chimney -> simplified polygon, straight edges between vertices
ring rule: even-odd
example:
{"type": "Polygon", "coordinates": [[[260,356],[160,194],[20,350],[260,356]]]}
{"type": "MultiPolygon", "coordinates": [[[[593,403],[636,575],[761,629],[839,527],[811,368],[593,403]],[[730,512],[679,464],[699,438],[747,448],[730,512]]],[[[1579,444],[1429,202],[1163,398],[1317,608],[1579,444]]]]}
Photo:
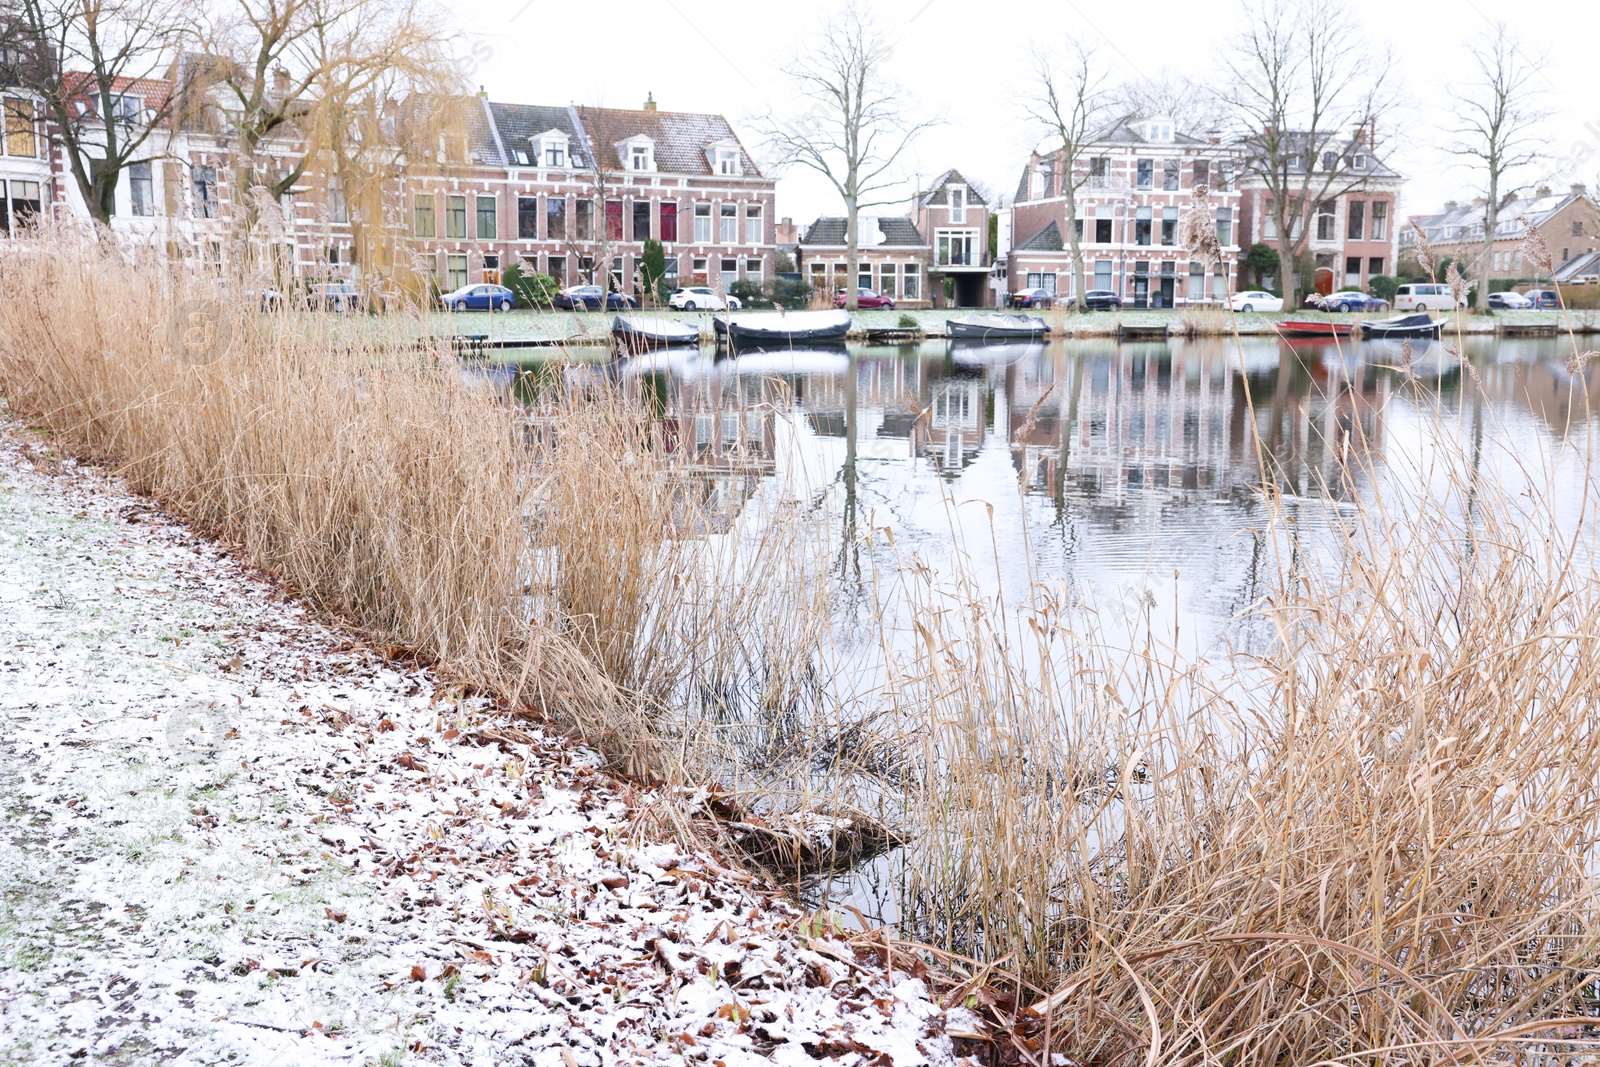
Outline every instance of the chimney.
{"type": "Polygon", "coordinates": [[[653,92],[648,92],[646,101],[643,106],[643,110],[649,112],[653,112],[657,111],[657,105],[653,98],[653,92]]]}
{"type": "Polygon", "coordinates": [[[1207,130],[1207,138],[1208,144],[1215,145],[1221,144],[1222,138],[1222,131],[1218,128],[1214,127],[1207,130]]]}
{"type": "Polygon", "coordinates": [[[1354,127],[1352,134],[1352,147],[1358,147],[1364,144],[1368,135],[1367,126],[1366,121],[1354,127]]]}
{"type": "Polygon", "coordinates": [[[285,67],[278,65],[272,69],[272,86],[274,91],[281,94],[287,94],[290,89],[290,75],[285,67]]]}
{"type": "Polygon", "coordinates": [[[478,91],[477,96],[481,99],[487,100],[487,92],[483,85],[480,85],[478,91]]]}
{"type": "Polygon", "coordinates": [[[1450,211],[1454,210],[1459,206],[1457,201],[1453,200],[1449,200],[1445,202],[1444,207],[1446,211],[1450,211]]]}
{"type": "Polygon", "coordinates": [[[1587,192],[1585,183],[1578,182],[1571,184],[1570,189],[1571,193],[1579,195],[1583,195],[1587,192]]]}
{"type": "Polygon", "coordinates": [[[1542,198],[1549,197],[1552,193],[1551,187],[1547,185],[1541,185],[1536,189],[1535,198],[1542,198]]]}

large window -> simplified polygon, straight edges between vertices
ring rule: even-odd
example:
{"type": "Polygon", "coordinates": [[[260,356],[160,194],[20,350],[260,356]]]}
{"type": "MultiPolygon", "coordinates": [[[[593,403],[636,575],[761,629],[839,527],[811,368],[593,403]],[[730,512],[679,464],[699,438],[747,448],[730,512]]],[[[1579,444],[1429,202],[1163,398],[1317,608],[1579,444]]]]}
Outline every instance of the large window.
{"type": "Polygon", "coordinates": [[[594,201],[587,199],[581,199],[576,202],[575,225],[576,232],[575,236],[577,240],[584,241],[594,240],[594,201]]]}
{"type": "Polygon", "coordinates": [[[561,196],[548,196],[546,200],[546,238],[550,240],[563,240],[566,236],[566,199],[561,196]]]}
{"type": "Polygon", "coordinates": [[[623,239],[623,203],[619,200],[608,200],[605,204],[605,232],[607,241],[619,241],[623,239]]]}
{"type": "Polygon", "coordinates": [[[962,187],[952,187],[949,191],[949,201],[950,221],[954,223],[961,223],[965,221],[966,205],[966,189],[962,187]]]}
{"type": "Polygon", "coordinates": [[[1194,160],[1192,164],[1192,186],[1209,185],[1209,162],[1205,160],[1194,160]]]}
{"type": "Polygon", "coordinates": [[[1096,218],[1095,223],[1095,243],[1102,244],[1108,244],[1113,243],[1113,220],[1109,218],[1096,218]]]}
{"type": "Polygon", "coordinates": [[[677,203],[673,201],[667,201],[660,204],[659,213],[660,240],[664,243],[672,243],[678,241],[677,220],[677,203]]]}
{"type": "Polygon", "coordinates": [[[539,214],[537,197],[517,197],[517,219],[518,231],[517,235],[519,240],[538,240],[538,220],[539,214]]]}
{"type": "Polygon", "coordinates": [[[1321,240],[1333,240],[1335,236],[1335,213],[1336,205],[1334,201],[1323,201],[1319,203],[1316,219],[1316,239],[1321,240]]]}
{"type": "Polygon", "coordinates": [[[436,236],[435,210],[435,196],[431,194],[419,194],[414,197],[414,236],[425,238],[432,238],[436,236]]]}
{"type": "Polygon", "coordinates": [[[1371,206],[1371,240],[1378,241],[1387,240],[1388,216],[1389,205],[1387,201],[1374,201],[1371,206]]]}
{"type": "Polygon", "coordinates": [[[738,260],[734,258],[721,258],[720,263],[720,284],[725,289],[738,280],[738,260]]]}
{"type": "Polygon", "coordinates": [[[764,243],[764,233],[762,205],[755,203],[746,205],[745,218],[745,244],[758,245],[764,243]]]}
{"type": "Polygon", "coordinates": [[[451,239],[465,239],[467,235],[466,212],[466,197],[461,195],[452,195],[447,198],[446,227],[446,238],[451,239]]]}
{"type": "Polygon", "coordinates": [[[913,301],[921,299],[921,263],[905,263],[903,270],[903,287],[904,299],[913,301]]]}
{"type": "Polygon", "coordinates": [[[1149,246],[1152,242],[1152,209],[1148,207],[1140,207],[1136,209],[1135,226],[1135,244],[1141,246],[1149,246]]]}
{"type": "Polygon", "coordinates": [[[1162,188],[1166,191],[1177,191],[1180,187],[1180,173],[1181,161],[1175,158],[1163,160],[1163,181],[1162,188]]]}
{"type": "Polygon", "coordinates": [[[1218,166],[1217,171],[1215,188],[1220,191],[1228,191],[1232,188],[1234,176],[1234,164],[1230,161],[1221,161],[1218,166]]]}
{"type": "Polygon", "coordinates": [[[898,269],[896,264],[890,263],[885,263],[879,266],[879,278],[880,294],[892,298],[896,296],[898,291],[897,280],[898,269]]]}
{"type": "Polygon", "coordinates": [[[711,205],[707,203],[696,203],[694,207],[694,224],[693,241],[698,244],[709,244],[712,238],[711,219],[711,205]]]}
{"type": "Polygon", "coordinates": [[[566,256],[548,256],[547,267],[547,273],[559,283],[565,285],[567,280],[566,275],[566,256]]]}
{"type": "Polygon", "coordinates": [[[1365,201],[1351,201],[1348,203],[1347,240],[1362,240],[1365,232],[1365,201]]]}
{"type": "Polygon", "coordinates": [[[760,259],[747,259],[744,265],[745,277],[749,279],[758,281],[764,277],[765,273],[764,261],[760,259]]]}
{"type": "Polygon", "coordinates": [[[719,205],[719,243],[726,245],[736,244],[738,239],[738,204],[731,202],[724,202],[719,205]]]}
{"type": "Polygon", "coordinates": [[[468,284],[468,257],[464,254],[451,254],[446,257],[447,265],[446,280],[445,284],[447,291],[454,291],[464,287],[468,284]]]}
{"type": "Polygon", "coordinates": [[[476,235],[479,240],[492,240],[498,238],[497,219],[497,201],[494,196],[476,196],[476,235]]]}
{"type": "Polygon", "coordinates": [[[636,242],[643,242],[650,239],[651,205],[647,200],[634,200],[632,207],[632,240],[636,242]]]}
{"type": "Polygon", "coordinates": [[[1227,247],[1233,244],[1233,221],[1231,208],[1219,208],[1216,212],[1216,226],[1219,243],[1221,247],[1227,247]]]}
{"type": "MultiPolygon", "coordinates": [[[[40,182],[13,180],[9,182],[9,219],[0,219],[0,223],[8,230],[13,226],[23,226],[40,215],[42,210],[41,187],[40,182]]],[[[6,182],[0,180],[0,209],[5,209],[6,182]]]]}
{"type": "Polygon", "coordinates": [[[1113,260],[1096,260],[1094,270],[1094,280],[1093,287],[1098,290],[1107,291],[1112,290],[1113,280],[1113,260]]]}
{"type": "Polygon", "coordinates": [[[131,210],[134,216],[154,216],[155,210],[153,185],[152,162],[133,163],[129,168],[131,210]]]}
{"type": "Polygon", "coordinates": [[[1154,161],[1146,159],[1136,160],[1136,186],[1140,189],[1153,189],[1154,161]]]}
{"type": "Polygon", "coordinates": [[[1090,159],[1090,188],[1106,188],[1109,184],[1109,159],[1104,157],[1095,157],[1090,159]]]}
{"type": "Polygon", "coordinates": [[[38,156],[38,139],[36,131],[36,115],[34,105],[30,101],[13,97],[6,97],[3,102],[4,114],[4,151],[6,155],[31,158],[38,156]]]}
{"type": "Polygon", "coordinates": [[[544,156],[544,166],[554,168],[561,168],[566,166],[566,145],[564,141],[553,139],[548,139],[543,142],[544,156]]]}
{"type": "Polygon", "coordinates": [[[194,213],[197,218],[217,218],[218,197],[216,171],[215,167],[206,165],[193,168],[193,180],[195,196],[194,205],[194,213]]]}
{"type": "Polygon", "coordinates": [[[347,200],[341,178],[337,173],[329,175],[327,186],[327,200],[330,221],[336,224],[347,224],[349,220],[347,200]]]}
{"type": "Polygon", "coordinates": [[[1162,211],[1160,243],[1164,246],[1170,246],[1175,245],[1175,240],[1179,213],[1177,207],[1164,207],[1162,211]]]}

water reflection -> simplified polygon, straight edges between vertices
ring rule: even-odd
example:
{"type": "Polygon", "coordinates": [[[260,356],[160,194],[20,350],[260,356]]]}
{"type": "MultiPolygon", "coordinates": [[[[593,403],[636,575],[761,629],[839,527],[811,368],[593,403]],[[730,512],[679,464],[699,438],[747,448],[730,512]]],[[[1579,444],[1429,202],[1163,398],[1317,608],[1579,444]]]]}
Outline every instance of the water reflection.
{"type": "Polygon", "coordinates": [[[981,346],[939,341],[896,348],[859,345],[724,357],[709,348],[591,362],[581,370],[532,369],[505,387],[538,421],[540,391],[562,373],[619,377],[651,401],[666,449],[677,455],[727,523],[764,483],[795,474],[837,506],[842,572],[859,579],[866,571],[859,533],[890,526],[900,552],[913,551],[932,567],[948,566],[957,552],[973,552],[991,586],[1060,579],[1074,595],[1135,599],[1173,607],[1174,627],[1193,618],[1209,633],[1257,597],[1259,493],[1264,477],[1283,498],[1357,499],[1386,469],[1397,424],[1410,445],[1420,419],[1461,414],[1479,452],[1486,436],[1558,438],[1586,420],[1596,366],[1568,367],[1571,343],[1551,339],[1469,340],[1464,369],[1440,342],[1282,342],[1272,339],[1205,338],[1148,343],[1093,341],[981,346]]]}

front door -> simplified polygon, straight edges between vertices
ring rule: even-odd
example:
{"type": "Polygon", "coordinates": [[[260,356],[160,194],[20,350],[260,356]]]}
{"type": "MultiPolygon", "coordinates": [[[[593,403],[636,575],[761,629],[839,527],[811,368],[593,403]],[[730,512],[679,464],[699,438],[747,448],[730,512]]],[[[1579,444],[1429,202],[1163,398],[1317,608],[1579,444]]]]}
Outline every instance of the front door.
{"type": "Polygon", "coordinates": [[[1174,306],[1175,294],[1175,276],[1163,274],[1160,279],[1160,290],[1156,306],[1169,309],[1174,306]]]}
{"type": "Polygon", "coordinates": [[[1133,307],[1142,309],[1149,306],[1149,280],[1147,275],[1135,275],[1134,280],[1133,307]]]}

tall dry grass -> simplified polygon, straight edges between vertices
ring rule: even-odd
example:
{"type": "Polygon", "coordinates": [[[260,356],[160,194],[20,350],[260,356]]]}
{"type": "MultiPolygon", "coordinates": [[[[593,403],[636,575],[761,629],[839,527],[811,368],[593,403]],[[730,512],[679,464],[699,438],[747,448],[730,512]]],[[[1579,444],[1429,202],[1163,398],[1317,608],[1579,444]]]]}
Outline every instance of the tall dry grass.
{"type": "MultiPolygon", "coordinates": [[[[13,411],[125,475],[337,615],[436,658],[460,677],[562,716],[640,774],[687,767],[750,791],[753,804],[878,803],[905,828],[903,931],[974,963],[961,995],[1015,1029],[1005,1057],[1042,1064],[1053,1051],[1081,1063],[1569,1063],[1594,1052],[1600,773],[1595,737],[1600,601],[1588,507],[1557,509],[1539,470],[1487,477],[1442,420],[1431,429],[1433,464],[1406,483],[1364,472],[1376,490],[1359,509],[1328,507],[1319,520],[1263,491],[1276,584],[1251,619],[1275,635],[1265,653],[1203,658],[1166,646],[1153,619],[1132,641],[1109,637],[1092,611],[1045,585],[1010,603],[962,566],[946,574],[895,556],[874,530],[866,599],[842,596],[816,513],[794,487],[750,495],[731,511],[707,487],[766,467],[697,468],[644,397],[592,376],[564,380],[521,412],[471,384],[448,353],[418,347],[338,316],[256,314],[229,284],[87,237],[58,234],[0,245],[0,388],[13,411]]],[[[749,403],[774,412],[784,400],[765,393],[749,403]]]]}

